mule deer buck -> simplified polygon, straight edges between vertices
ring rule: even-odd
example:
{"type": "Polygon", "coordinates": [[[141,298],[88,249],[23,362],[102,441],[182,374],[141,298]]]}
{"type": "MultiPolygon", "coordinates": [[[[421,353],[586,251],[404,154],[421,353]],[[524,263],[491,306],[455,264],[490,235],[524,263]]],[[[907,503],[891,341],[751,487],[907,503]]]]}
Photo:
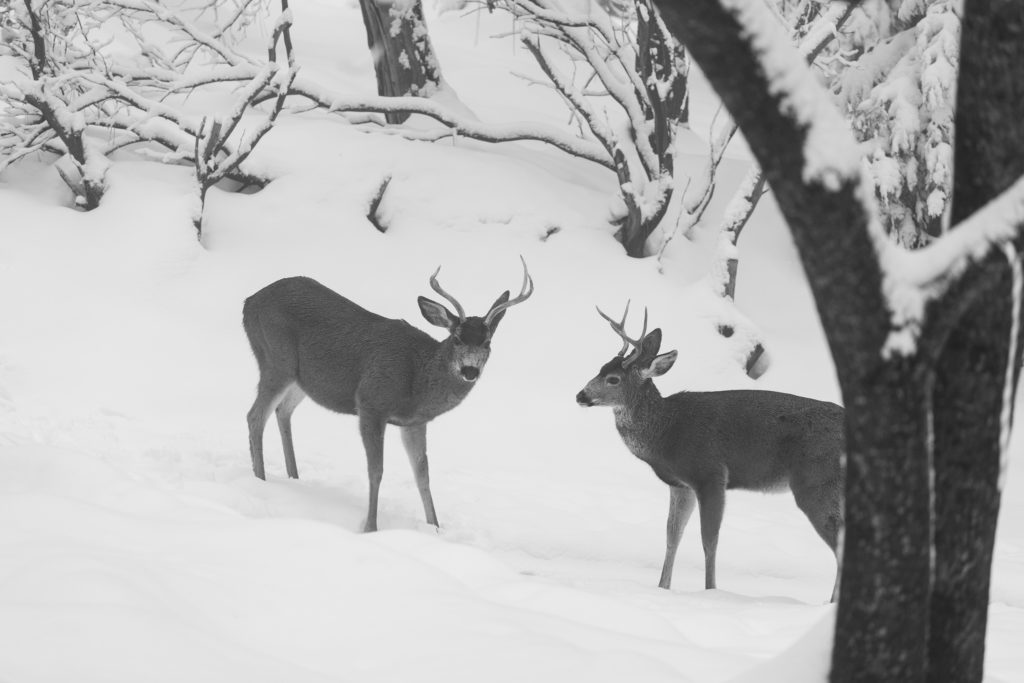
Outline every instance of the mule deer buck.
{"type": "MultiPolygon", "coordinates": [[[[843,521],[843,477],[841,459],[844,449],[844,411],[840,406],[791,394],[756,390],[682,392],[663,398],[651,379],[666,373],[677,359],[676,350],[659,355],[662,336],[660,328],[647,333],[647,311],[640,337],[634,340],[624,332],[629,304],[619,323],[597,310],[624,342],[617,356],[610,360],[575,398],[581,406],[612,406],[617,430],[631,453],[651,467],[656,475],[670,487],[666,550],[659,587],[669,589],[678,543],[696,502],[699,509],[702,542],[705,555],[705,587],[716,588],[716,553],[727,488],[768,492],[788,488],[818,534],[836,552],[843,521]]],[[[831,600],[838,598],[838,572],[831,600]]]]}
{"type": "Polygon", "coordinates": [[[438,284],[439,267],[429,280],[432,289],[454,306],[455,313],[440,303],[421,296],[417,303],[427,321],[448,331],[448,337],[440,342],[403,320],[391,319],[372,313],[307,276],[278,280],[250,296],[243,305],[243,324],[259,368],[258,394],[248,414],[251,459],[255,476],[264,480],[263,432],[271,410],[276,412],[288,477],[298,478],[290,419],[297,405],[308,396],[321,406],[339,413],[357,415],[368,465],[369,500],[365,531],[377,530],[378,493],[383,471],[383,439],[387,424],[399,426],[429,524],[439,525],[430,491],[425,429],[430,421],[460,404],[475,384],[489,356],[492,336],[509,308],[530,298],[534,286],[524,261],[521,293],[511,300],[509,290],[502,293],[483,317],[467,316],[461,304],[438,284]]]}

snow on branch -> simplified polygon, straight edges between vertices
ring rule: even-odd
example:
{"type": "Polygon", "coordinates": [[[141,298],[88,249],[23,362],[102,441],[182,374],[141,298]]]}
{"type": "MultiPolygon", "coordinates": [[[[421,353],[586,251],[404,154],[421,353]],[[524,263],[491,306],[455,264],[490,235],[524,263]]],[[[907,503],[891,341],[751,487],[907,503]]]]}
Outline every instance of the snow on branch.
{"type": "Polygon", "coordinates": [[[852,135],[824,89],[771,11],[755,0],[746,4],[736,0],[688,0],[684,2],[663,1],[659,5],[668,27],[683,40],[743,132],[790,227],[811,286],[820,301],[843,301],[844,308],[818,307],[831,342],[858,349],[881,348],[889,329],[876,247],[868,230],[873,214],[873,193],[859,173],[860,156],[852,135]]]}
{"type": "MultiPolygon", "coordinates": [[[[437,140],[459,136],[492,143],[535,141],[616,172],[622,200],[615,213],[629,254],[642,256],[646,240],[664,215],[675,187],[673,178],[675,129],[686,116],[686,64],[684,52],[667,31],[650,0],[635,0],[634,12],[612,15],[602,10],[580,17],[553,0],[500,0],[523,27],[523,39],[576,117],[588,124],[582,135],[538,123],[489,124],[452,111],[438,101],[421,97],[350,96],[298,75],[290,33],[292,14],[285,0],[271,30],[265,54],[253,56],[236,48],[245,28],[266,5],[266,0],[196,0],[176,5],[147,0],[81,0],[76,3],[29,3],[13,45],[27,73],[0,85],[0,96],[16,105],[0,122],[0,166],[12,163],[34,150],[71,156],[73,170],[101,169],[84,158],[130,147],[166,162],[194,164],[204,192],[207,180],[225,177],[261,184],[266,180],[246,168],[252,148],[237,134],[239,120],[259,107],[267,114],[252,141],[260,140],[288,104],[303,98],[322,110],[335,113],[418,114],[441,124],[434,130],[387,128],[413,138],[437,140]],[[226,112],[208,112],[206,124],[183,104],[199,90],[231,95],[235,104],[226,112]],[[75,136],[102,130],[105,134],[91,136],[102,142],[86,151],[75,136]],[[54,95],[54,101],[20,96],[41,88],[54,95]],[[287,67],[277,64],[279,41],[283,41],[287,67]],[[562,65],[567,54],[574,60],[572,75],[562,65]],[[617,110],[611,117],[606,110],[609,100],[617,110]],[[560,49],[550,49],[552,38],[560,49]],[[586,64],[586,74],[575,71],[586,64]]],[[[100,191],[87,205],[98,203],[100,191]]]]}
{"type": "Polygon", "coordinates": [[[927,246],[911,251],[886,241],[880,243],[884,277],[883,284],[892,317],[893,328],[883,350],[886,354],[909,355],[915,352],[918,338],[924,323],[927,305],[943,296],[971,265],[980,262],[994,249],[1018,239],[1024,234],[1024,178],[1020,178],[1009,188],[947,233],[927,246]]]}
{"type": "Polygon", "coordinates": [[[860,153],[848,123],[832,103],[830,95],[817,80],[800,51],[792,46],[789,36],[773,14],[763,3],[744,0],[722,0],[722,4],[736,19],[764,69],[770,94],[779,97],[785,112],[793,116],[796,122],[805,129],[803,180],[821,182],[826,188],[837,189],[842,181],[857,181],[860,174],[860,153]]]}
{"type": "Polygon", "coordinates": [[[561,98],[568,106],[573,120],[587,123],[581,134],[589,145],[595,139],[604,150],[601,164],[616,171],[622,201],[615,220],[620,225],[619,236],[630,256],[645,256],[647,240],[663,219],[677,185],[674,175],[675,131],[687,117],[687,65],[683,49],[671,36],[650,0],[635,0],[628,11],[611,13],[596,5],[572,11],[556,0],[489,0],[488,8],[502,10],[512,16],[518,36],[561,98]]]}
{"type": "MultiPolygon", "coordinates": [[[[729,298],[734,298],[738,266],[738,241],[744,228],[766,190],[766,177],[756,164],[747,174],[726,207],[719,229],[718,262],[709,275],[712,290],[729,298]]],[[[806,8],[797,7],[796,27],[789,28],[786,17],[779,13],[773,13],[777,21],[792,34],[800,52],[808,64],[814,67],[817,59],[834,40],[853,13],[855,5],[841,0],[832,0],[818,15],[809,16],[806,8]]],[[[696,201],[707,201],[714,188],[717,168],[727,146],[737,131],[737,126],[721,105],[713,118],[710,138],[709,163],[704,175],[703,193],[695,195],[696,201]],[[716,135],[715,122],[724,117],[725,121],[716,135]]],[[[684,199],[684,210],[688,212],[686,222],[678,221],[676,229],[693,230],[699,221],[690,217],[696,214],[684,199]]],[[[674,232],[666,241],[666,246],[674,236],[674,232]]]]}
{"type": "Polygon", "coordinates": [[[845,40],[847,52],[861,57],[838,62],[833,88],[869,158],[869,167],[884,224],[891,237],[909,248],[924,245],[947,229],[947,215],[951,202],[953,178],[953,141],[956,77],[959,62],[960,4],[952,0],[927,0],[927,10],[911,24],[897,22],[898,31],[891,34],[890,8],[883,4],[863,8],[864,22],[881,34],[874,47],[866,52],[858,49],[854,35],[845,40]]]}
{"type": "MultiPolygon", "coordinates": [[[[193,2],[175,6],[142,0],[87,0],[76,3],[28,3],[9,29],[13,55],[25,65],[0,85],[0,95],[9,107],[0,122],[0,169],[38,150],[58,154],[57,170],[76,195],[76,203],[89,210],[100,204],[110,153],[131,146],[164,162],[199,164],[192,151],[208,150],[202,189],[226,177],[262,186],[267,180],[242,168],[253,148],[275,122],[296,71],[273,63],[262,65],[239,54],[231,43],[263,6],[263,0],[230,0],[226,2],[193,2]],[[207,144],[209,128],[182,108],[183,98],[198,88],[225,85],[235,88],[236,99],[214,144],[207,144]],[[265,120],[248,136],[235,134],[236,126],[266,92],[276,100],[265,120]],[[228,18],[223,24],[216,21],[225,10],[228,18]],[[214,32],[197,27],[201,19],[205,28],[214,25],[214,32]],[[173,46],[173,55],[163,52],[173,46]]],[[[287,40],[292,16],[286,10],[277,21],[272,41],[287,40]]]]}
{"type": "Polygon", "coordinates": [[[459,116],[435,101],[418,97],[347,96],[335,93],[310,80],[297,78],[290,89],[290,94],[305,97],[327,111],[340,113],[357,112],[367,113],[402,112],[427,116],[447,126],[447,130],[437,132],[435,139],[442,139],[458,135],[486,142],[536,141],[548,144],[572,155],[612,168],[612,164],[601,146],[591,141],[575,138],[554,127],[536,123],[502,124],[489,124],[459,116]]]}

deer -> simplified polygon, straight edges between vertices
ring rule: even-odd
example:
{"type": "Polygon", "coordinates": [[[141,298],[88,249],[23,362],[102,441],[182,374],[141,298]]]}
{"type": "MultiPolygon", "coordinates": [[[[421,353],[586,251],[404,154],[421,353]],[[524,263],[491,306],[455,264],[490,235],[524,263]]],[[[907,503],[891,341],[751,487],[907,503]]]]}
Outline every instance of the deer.
{"type": "Polygon", "coordinates": [[[263,433],[271,411],[276,413],[288,478],[298,478],[291,426],[291,414],[306,397],[332,412],[356,416],[368,466],[369,496],[364,532],[376,531],[379,490],[383,474],[383,442],[387,425],[399,427],[429,525],[439,527],[430,487],[425,428],[433,419],[461,404],[479,379],[490,354],[491,340],[508,309],[529,299],[534,283],[523,258],[523,282],[519,295],[511,299],[509,290],[501,294],[483,317],[468,316],[459,301],[439,285],[440,266],[429,279],[430,287],[455,309],[420,295],[418,306],[426,321],[449,332],[441,342],[404,320],[387,318],[365,309],[310,277],[291,277],[275,281],[244,300],[243,325],[259,369],[258,393],[247,416],[253,475],[264,480],[263,433]]]}
{"type": "MultiPolygon", "coordinates": [[[[630,452],[653,469],[654,474],[670,488],[670,499],[666,530],[666,549],[658,587],[670,590],[677,547],[696,503],[699,510],[701,536],[705,559],[705,589],[716,589],[716,555],[727,490],[736,489],[770,492],[790,490],[798,506],[836,556],[837,566],[844,511],[844,409],[836,404],[786,393],[753,389],[681,392],[663,398],[652,379],[668,372],[677,359],[677,350],[660,353],[662,334],[660,328],[647,332],[648,317],[645,309],[642,333],[634,340],[625,331],[629,302],[620,322],[597,309],[623,342],[621,349],[575,397],[580,407],[611,406],[619,435],[630,452]]],[[[839,576],[838,570],[831,601],[839,599],[839,576]]]]}

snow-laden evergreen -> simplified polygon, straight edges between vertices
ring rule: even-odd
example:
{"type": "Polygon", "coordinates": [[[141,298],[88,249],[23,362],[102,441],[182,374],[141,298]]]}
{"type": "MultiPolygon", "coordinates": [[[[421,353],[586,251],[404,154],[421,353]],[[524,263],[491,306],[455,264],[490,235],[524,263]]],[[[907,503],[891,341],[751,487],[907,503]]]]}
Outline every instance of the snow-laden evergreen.
{"type": "Polygon", "coordinates": [[[898,243],[912,248],[925,244],[946,229],[945,217],[950,205],[952,182],[952,140],[957,66],[959,62],[960,3],[956,0],[907,0],[903,2],[867,2],[859,6],[831,52],[825,68],[839,103],[851,118],[873,181],[885,229],[898,243]]]}

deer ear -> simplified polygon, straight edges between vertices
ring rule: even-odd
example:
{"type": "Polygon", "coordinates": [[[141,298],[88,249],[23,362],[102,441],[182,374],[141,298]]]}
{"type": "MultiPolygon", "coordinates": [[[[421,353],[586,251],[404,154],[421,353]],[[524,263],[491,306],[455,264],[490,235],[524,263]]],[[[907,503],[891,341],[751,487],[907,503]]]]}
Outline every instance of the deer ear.
{"type": "Polygon", "coordinates": [[[644,359],[650,359],[655,357],[658,353],[662,340],[662,332],[660,328],[656,328],[644,337],[641,346],[640,353],[640,357],[644,359]]]}
{"type": "MultiPolygon", "coordinates": [[[[507,311],[507,309],[497,314],[490,323],[489,328],[489,333],[492,335],[507,311]]],[[[506,303],[510,297],[510,291],[507,290],[498,297],[489,310],[493,310],[498,305],[506,303]]]]}
{"type": "Polygon", "coordinates": [[[642,369],[640,374],[645,379],[660,376],[668,372],[676,361],[678,353],[675,349],[664,354],[655,357],[648,366],[642,369]]]}
{"type": "Polygon", "coordinates": [[[458,321],[457,317],[441,304],[425,297],[419,295],[418,302],[422,314],[427,321],[436,326],[441,327],[450,331],[454,328],[458,321]]]}

